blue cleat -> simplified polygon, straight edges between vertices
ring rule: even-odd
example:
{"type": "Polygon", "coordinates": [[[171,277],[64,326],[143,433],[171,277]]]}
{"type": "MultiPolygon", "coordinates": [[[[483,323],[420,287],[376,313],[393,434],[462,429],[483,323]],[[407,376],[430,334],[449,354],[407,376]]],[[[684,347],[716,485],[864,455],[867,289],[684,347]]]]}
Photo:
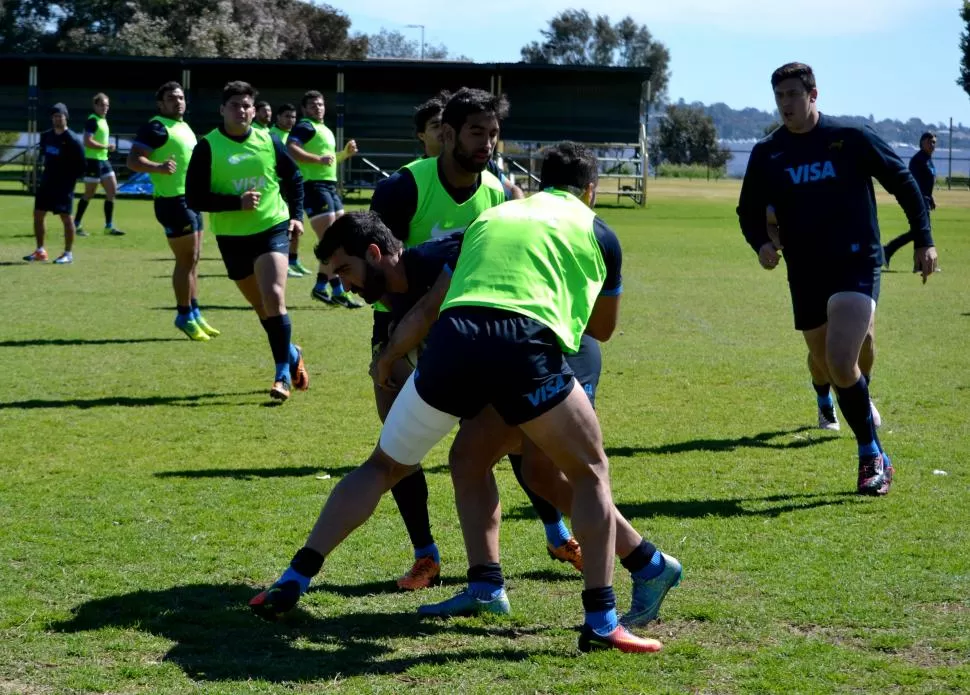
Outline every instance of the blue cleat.
{"type": "Polygon", "coordinates": [[[650,579],[633,578],[631,609],[619,620],[623,625],[628,626],[644,625],[659,618],[659,609],[668,591],[679,584],[682,576],[682,565],[677,559],[661,552],[664,562],[664,568],[659,575],[650,579]]]}
{"type": "Polygon", "coordinates": [[[301,595],[300,586],[296,581],[291,580],[283,582],[277,582],[251,599],[248,605],[255,614],[267,621],[275,621],[283,614],[293,609],[297,604],[301,595]]]}
{"type": "Polygon", "coordinates": [[[498,615],[509,615],[511,608],[504,588],[496,597],[474,595],[469,588],[465,588],[453,597],[440,603],[423,605],[418,607],[418,614],[422,616],[437,617],[471,616],[486,613],[490,613],[498,615]]]}

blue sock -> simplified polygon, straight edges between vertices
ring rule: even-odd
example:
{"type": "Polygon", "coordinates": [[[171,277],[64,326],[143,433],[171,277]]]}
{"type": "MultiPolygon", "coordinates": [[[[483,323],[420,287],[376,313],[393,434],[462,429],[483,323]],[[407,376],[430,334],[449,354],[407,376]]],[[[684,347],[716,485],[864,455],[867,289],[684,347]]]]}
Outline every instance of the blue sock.
{"type": "Polygon", "coordinates": [[[571,537],[570,531],[566,526],[561,516],[557,522],[544,524],[545,532],[547,541],[552,547],[557,548],[566,543],[571,537]]]}
{"type": "Polygon", "coordinates": [[[502,592],[504,587],[490,582],[477,581],[475,582],[470,582],[468,586],[469,592],[475,596],[485,600],[492,600],[498,597],[502,592]]]}
{"type": "Polygon", "coordinates": [[[336,297],[342,295],[345,291],[340,278],[336,277],[328,281],[332,289],[332,296],[336,297]]]}
{"type": "Polygon", "coordinates": [[[274,380],[279,381],[284,381],[289,384],[291,380],[290,371],[290,366],[289,361],[281,364],[279,362],[275,366],[276,368],[274,380]]]}
{"type": "Polygon", "coordinates": [[[619,624],[616,610],[613,608],[608,610],[590,611],[585,612],[585,623],[591,627],[594,631],[601,636],[605,636],[616,630],[619,624]]]}
{"type": "Polygon", "coordinates": [[[830,393],[823,396],[817,396],[817,404],[820,409],[834,409],[834,401],[830,393]]]}
{"type": "Polygon", "coordinates": [[[192,311],[190,306],[183,306],[179,305],[177,308],[177,314],[176,323],[179,325],[184,325],[188,321],[194,318],[192,311]]]}
{"type": "Polygon", "coordinates": [[[440,563],[440,556],[438,547],[434,542],[429,545],[421,548],[414,548],[414,556],[416,560],[424,557],[431,557],[436,563],[440,563]]]}
{"type": "Polygon", "coordinates": [[[201,316],[201,314],[197,299],[193,297],[191,300],[191,313],[194,319],[201,316]]]}
{"type": "Polygon", "coordinates": [[[300,357],[300,353],[296,346],[291,343],[289,346],[289,363],[292,365],[296,365],[300,357]]]}
{"type": "Polygon", "coordinates": [[[874,441],[866,445],[859,445],[858,449],[859,451],[859,457],[873,457],[881,453],[880,448],[876,441],[874,441]]]}
{"type": "Polygon", "coordinates": [[[656,550],[651,558],[650,562],[642,568],[636,571],[631,573],[633,577],[648,580],[660,575],[665,567],[665,562],[660,551],[656,550]]]}
{"type": "Polygon", "coordinates": [[[311,580],[311,578],[305,576],[296,571],[292,567],[288,567],[277,582],[277,583],[281,583],[289,581],[296,581],[299,585],[301,594],[306,593],[309,587],[311,580]]]}

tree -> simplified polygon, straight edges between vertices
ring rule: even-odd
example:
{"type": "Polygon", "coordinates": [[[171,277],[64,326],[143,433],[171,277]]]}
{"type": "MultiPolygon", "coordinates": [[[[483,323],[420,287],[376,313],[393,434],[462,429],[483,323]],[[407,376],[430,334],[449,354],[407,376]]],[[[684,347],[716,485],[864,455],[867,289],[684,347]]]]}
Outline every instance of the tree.
{"type": "Polygon", "coordinates": [[[970,96],[970,1],[964,0],[960,13],[965,28],[961,35],[959,47],[961,55],[960,74],[957,82],[970,96]]]}
{"type": "MultiPolygon", "coordinates": [[[[367,36],[368,43],[367,58],[388,58],[410,60],[417,60],[422,59],[421,47],[419,41],[407,37],[399,31],[389,31],[383,28],[378,33],[367,36]]],[[[430,60],[444,60],[449,59],[449,50],[442,44],[425,44],[423,59],[430,60]]],[[[454,61],[472,62],[464,55],[450,58],[454,61]]]]}
{"type": "Polygon", "coordinates": [[[702,107],[672,104],[667,107],[664,118],[659,125],[658,132],[652,148],[651,157],[656,164],[667,162],[675,165],[686,164],[703,164],[715,169],[723,168],[732,155],[728,149],[720,147],[713,118],[705,114],[702,107]]]}
{"type": "Polygon", "coordinates": [[[548,64],[621,66],[645,68],[645,78],[651,81],[654,100],[663,100],[669,80],[669,51],[662,43],[655,41],[646,26],[637,24],[629,15],[613,25],[607,15],[598,15],[594,18],[585,10],[569,9],[550,19],[548,28],[541,31],[544,41],[534,41],[520,49],[523,62],[548,64]]]}

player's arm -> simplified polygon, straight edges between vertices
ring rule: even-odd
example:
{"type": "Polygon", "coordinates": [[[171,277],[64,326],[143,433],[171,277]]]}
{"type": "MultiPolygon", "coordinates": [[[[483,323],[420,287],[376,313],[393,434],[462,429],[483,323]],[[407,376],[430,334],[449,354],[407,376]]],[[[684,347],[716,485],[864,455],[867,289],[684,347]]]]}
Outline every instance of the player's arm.
{"type": "Polygon", "coordinates": [[[291,158],[299,162],[310,164],[330,164],[334,163],[334,155],[316,155],[311,153],[304,149],[304,145],[317,136],[316,132],[312,125],[306,122],[301,122],[296,124],[292,130],[286,144],[286,148],[291,158]]]}
{"type": "Polygon", "coordinates": [[[174,158],[164,162],[154,162],[149,159],[153,151],[165,145],[169,137],[167,131],[163,125],[157,121],[150,121],[141,128],[136,135],[128,155],[126,162],[127,167],[133,171],[145,173],[165,174],[170,175],[175,173],[177,167],[174,158]]]}
{"type": "Polygon", "coordinates": [[[85,153],[81,138],[76,134],[71,132],[70,145],[71,151],[72,169],[74,173],[74,178],[77,179],[83,178],[85,174],[85,153]]]}
{"type": "Polygon", "coordinates": [[[358,152],[358,148],[355,140],[351,139],[346,143],[344,148],[340,152],[336,153],[336,162],[340,163],[355,156],[358,152]]]}
{"type": "Polygon", "coordinates": [[[302,225],[304,210],[303,206],[304,196],[302,175],[296,163],[290,155],[287,146],[274,134],[270,134],[276,153],[276,171],[280,184],[281,192],[289,207],[290,221],[298,221],[302,225]]]}
{"type": "Polygon", "coordinates": [[[100,149],[109,150],[113,149],[111,145],[107,143],[101,143],[95,140],[93,136],[97,129],[97,120],[93,118],[89,118],[86,122],[83,137],[83,142],[84,146],[90,149],[100,149]]]}
{"type": "Polygon", "coordinates": [[[604,342],[611,338],[618,323],[620,300],[622,292],[622,252],[619,241],[615,234],[598,216],[594,222],[594,232],[606,266],[606,277],[584,332],[599,341],[604,342]]]}
{"type": "Polygon", "coordinates": [[[396,325],[379,360],[386,360],[390,363],[406,356],[413,350],[419,347],[430,331],[438,316],[451,282],[452,270],[449,266],[442,270],[432,287],[404,316],[396,325]]]}
{"type": "Polygon", "coordinates": [[[378,184],[371,199],[370,209],[378,214],[385,225],[390,229],[394,236],[403,242],[408,240],[411,222],[417,209],[417,186],[413,176],[406,168],[396,172],[386,179],[378,184]]]}
{"type": "Polygon", "coordinates": [[[199,141],[193,150],[187,171],[186,184],[186,204],[190,209],[201,212],[214,212],[237,211],[243,209],[242,196],[213,193],[211,189],[211,175],[212,159],[211,148],[208,141],[204,139],[199,141]]]}
{"type": "Polygon", "coordinates": [[[910,159],[909,169],[913,175],[922,194],[927,207],[931,210],[935,209],[935,201],[933,197],[933,193],[935,184],[935,176],[930,167],[929,159],[925,157],[914,157],[910,159]]]}
{"type": "Polygon", "coordinates": [[[771,241],[766,231],[766,210],[770,203],[765,178],[763,159],[764,146],[760,142],[752,149],[742,183],[737,212],[741,229],[746,241],[757,254],[763,246],[771,241]]]}

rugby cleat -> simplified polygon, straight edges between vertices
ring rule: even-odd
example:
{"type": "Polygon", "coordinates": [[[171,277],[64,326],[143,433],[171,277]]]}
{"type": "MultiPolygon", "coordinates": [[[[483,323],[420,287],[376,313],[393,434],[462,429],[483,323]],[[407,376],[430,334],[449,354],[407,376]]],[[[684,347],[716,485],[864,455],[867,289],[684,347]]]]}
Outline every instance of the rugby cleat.
{"type": "Polygon", "coordinates": [[[619,620],[623,625],[630,626],[643,625],[658,619],[660,607],[668,591],[679,584],[682,576],[682,567],[680,562],[673,557],[661,552],[664,562],[664,567],[660,574],[650,579],[632,578],[632,594],[631,609],[619,620]]]}
{"type": "Polygon", "coordinates": [[[578,541],[574,538],[569,538],[567,541],[558,547],[554,547],[551,543],[547,543],[547,552],[550,558],[557,561],[571,564],[577,571],[582,572],[583,568],[582,550],[578,541]]]}
{"type": "Polygon", "coordinates": [[[332,303],[350,309],[363,308],[364,303],[352,296],[350,292],[346,291],[340,294],[332,296],[332,303]]]}
{"type": "Polygon", "coordinates": [[[298,258],[297,260],[290,264],[289,265],[303,275],[311,275],[312,273],[308,268],[301,263],[298,258]]]}
{"type": "Polygon", "coordinates": [[[888,494],[892,481],[894,471],[889,458],[884,452],[873,456],[862,456],[859,460],[857,487],[857,494],[871,496],[883,496],[888,494]]]}
{"type": "Polygon", "coordinates": [[[290,364],[290,373],[293,387],[301,391],[306,391],[309,387],[309,375],[304,362],[302,348],[297,345],[292,346],[298,351],[298,358],[295,364],[290,364]]]}
{"type": "Polygon", "coordinates": [[[311,298],[327,304],[333,304],[333,299],[330,292],[329,286],[319,288],[315,286],[311,292],[311,298]]]}
{"type": "Polygon", "coordinates": [[[412,591],[431,587],[438,582],[440,575],[440,563],[434,561],[433,557],[422,557],[416,559],[414,563],[408,572],[397,580],[396,585],[401,589],[412,591]]]}
{"type": "Polygon", "coordinates": [[[510,613],[510,605],[504,588],[495,598],[474,595],[469,588],[465,588],[453,597],[440,603],[423,605],[418,607],[418,614],[427,617],[442,617],[471,616],[486,613],[501,615],[506,615],[510,613]]]}
{"type": "Polygon", "coordinates": [[[818,428],[823,430],[834,431],[840,431],[840,425],[834,406],[825,408],[819,407],[818,410],[818,428]]]}
{"type": "Polygon", "coordinates": [[[269,392],[270,397],[281,402],[285,401],[291,396],[290,384],[284,380],[275,380],[269,392]]]}
{"type": "Polygon", "coordinates": [[[220,336],[222,332],[209,325],[200,313],[196,313],[193,318],[197,324],[208,336],[213,337],[220,336]]]}
{"type": "Polygon", "coordinates": [[[175,319],[174,326],[188,336],[193,341],[205,342],[210,340],[209,336],[199,325],[194,318],[183,319],[181,315],[175,319]]]}
{"type": "Polygon", "coordinates": [[[652,653],[659,652],[663,647],[662,643],[657,640],[639,637],[629,631],[621,625],[605,636],[597,633],[588,625],[584,624],[580,634],[578,648],[583,652],[606,649],[615,649],[625,653],[652,653]]]}
{"type": "Polygon", "coordinates": [[[29,262],[46,262],[49,258],[46,250],[42,249],[38,249],[28,255],[23,257],[23,260],[29,262]]]}
{"type": "Polygon", "coordinates": [[[87,237],[89,236],[88,232],[84,230],[81,226],[77,226],[75,231],[76,235],[76,236],[83,237],[87,237]]]}
{"type": "Polygon", "coordinates": [[[296,606],[301,595],[299,584],[293,580],[283,582],[277,582],[251,599],[248,604],[251,610],[258,616],[268,621],[275,621],[282,615],[291,610],[296,606]]]}
{"type": "Polygon", "coordinates": [[[73,256],[71,252],[64,252],[53,261],[53,263],[61,265],[66,264],[71,264],[73,261],[73,256]]]}
{"type": "Polygon", "coordinates": [[[287,269],[287,278],[300,278],[305,275],[298,270],[297,270],[293,264],[290,264],[287,269]]]}
{"type": "Polygon", "coordinates": [[[107,225],[104,229],[105,234],[116,236],[121,236],[125,235],[125,232],[111,225],[107,225]]]}

